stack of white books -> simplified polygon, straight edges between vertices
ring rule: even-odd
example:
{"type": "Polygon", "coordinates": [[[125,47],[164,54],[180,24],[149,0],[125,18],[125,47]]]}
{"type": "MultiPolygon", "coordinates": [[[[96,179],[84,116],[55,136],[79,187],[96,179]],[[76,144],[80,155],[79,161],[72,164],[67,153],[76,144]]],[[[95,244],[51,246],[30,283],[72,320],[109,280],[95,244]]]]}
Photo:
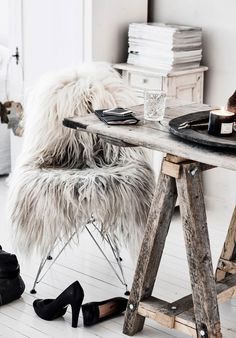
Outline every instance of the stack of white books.
{"type": "Polygon", "coordinates": [[[127,63],[135,65],[158,69],[163,73],[167,73],[171,71],[189,69],[199,67],[202,57],[202,28],[179,25],[175,25],[158,23],[133,23],[129,25],[129,39],[128,58],[127,63]]]}

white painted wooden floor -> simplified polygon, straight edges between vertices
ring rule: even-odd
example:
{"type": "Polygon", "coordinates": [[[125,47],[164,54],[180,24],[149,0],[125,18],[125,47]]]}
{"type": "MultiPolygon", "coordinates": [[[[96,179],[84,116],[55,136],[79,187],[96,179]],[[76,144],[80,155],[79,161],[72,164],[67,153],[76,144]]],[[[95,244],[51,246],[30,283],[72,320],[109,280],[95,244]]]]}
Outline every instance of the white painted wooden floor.
{"type": "MultiPolygon", "coordinates": [[[[72,282],[78,279],[84,289],[85,295],[84,302],[102,300],[123,295],[124,290],[92,241],[84,232],[80,237],[80,244],[67,248],[58,261],[38,286],[38,291],[37,295],[31,295],[30,291],[39,261],[37,257],[23,257],[18,253],[18,257],[21,267],[21,274],[26,284],[26,290],[20,299],[7,305],[0,307],[0,337],[8,338],[12,337],[16,338],[25,337],[39,338],[43,337],[92,338],[98,337],[103,338],[117,338],[126,337],[122,332],[123,316],[104,322],[89,328],[84,328],[81,315],[79,321],[79,328],[71,328],[71,313],[69,309],[64,317],[51,322],[44,321],[37,317],[33,310],[32,303],[35,298],[54,298],[72,282]]],[[[155,288],[154,295],[171,302],[191,292],[190,288],[181,226],[178,213],[172,222],[163,259],[155,288]]],[[[226,205],[223,209],[209,207],[208,214],[210,236],[212,244],[214,266],[219,255],[233,208],[233,204],[226,201],[226,205]]],[[[0,178],[0,243],[6,251],[12,251],[10,228],[6,213],[7,185],[4,178],[0,178]]],[[[220,306],[223,336],[227,338],[236,338],[236,300],[232,300],[220,306]]],[[[181,333],[163,328],[152,321],[147,320],[143,331],[134,337],[154,338],[187,337],[181,333]]],[[[127,251],[123,250],[122,255],[125,272],[129,285],[131,285],[134,267],[127,251]]]]}

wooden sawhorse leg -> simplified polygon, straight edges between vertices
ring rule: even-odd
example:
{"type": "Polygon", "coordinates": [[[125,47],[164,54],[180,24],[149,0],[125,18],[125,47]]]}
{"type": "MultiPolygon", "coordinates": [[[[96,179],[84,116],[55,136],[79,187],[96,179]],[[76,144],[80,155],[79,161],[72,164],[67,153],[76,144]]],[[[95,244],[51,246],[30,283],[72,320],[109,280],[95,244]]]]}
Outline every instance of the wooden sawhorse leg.
{"type": "Polygon", "coordinates": [[[177,195],[175,179],[160,172],[159,179],[149,214],[145,233],[136,269],[133,283],[125,316],[125,321],[123,330],[124,334],[133,335],[137,332],[142,330],[145,318],[138,313],[139,303],[141,300],[146,299],[151,296],[156,278],[162,255],[172,216],[174,211],[177,195]]]}
{"type": "Polygon", "coordinates": [[[170,328],[176,328],[195,337],[222,338],[219,317],[216,286],[213,272],[210,248],[202,188],[201,173],[202,168],[200,163],[192,162],[174,163],[178,161],[164,160],[162,169],[148,218],[147,226],[140,253],[137,265],[132,288],[126,312],[123,333],[133,335],[143,328],[145,317],[151,318],[170,328]],[[193,295],[171,303],[151,297],[152,292],[163,251],[176,200],[176,183],[180,202],[180,207],[185,237],[185,241],[193,295]],[[193,306],[194,312],[190,311],[193,306]]]}
{"type": "Polygon", "coordinates": [[[213,270],[208,232],[202,184],[200,163],[190,163],[192,164],[182,165],[182,170],[181,177],[177,180],[177,186],[182,220],[184,231],[185,241],[190,275],[196,327],[198,337],[206,337],[210,338],[217,337],[222,337],[220,327],[220,323],[217,298],[216,285],[214,277],[213,270]]]}
{"type": "Polygon", "coordinates": [[[231,274],[235,274],[236,272],[236,205],[233,212],[233,213],[228,231],[226,238],[217,267],[216,272],[216,281],[220,281],[226,277],[229,273],[231,274]]]}

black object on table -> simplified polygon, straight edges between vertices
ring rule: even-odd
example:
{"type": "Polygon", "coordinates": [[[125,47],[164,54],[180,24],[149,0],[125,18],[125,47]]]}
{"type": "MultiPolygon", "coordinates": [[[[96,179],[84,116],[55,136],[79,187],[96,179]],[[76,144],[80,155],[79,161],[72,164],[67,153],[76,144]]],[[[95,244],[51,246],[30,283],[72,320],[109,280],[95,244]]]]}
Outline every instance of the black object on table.
{"type": "Polygon", "coordinates": [[[95,110],[95,115],[103,122],[109,125],[134,125],[138,123],[140,121],[131,113],[133,112],[128,112],[128,114],[124,114],[126,115],[116,113],[112,114],[106,114],[106,110],[95,110]]]}
{"type": "Polygon", "coordinates": [[[203,112],[198,112],[185,115],[172,119],[169,123],[170,132],[175,135],[183,139],[197,143],[213,147],[221,148],[234,149],[236,150],[236,132],[229,136],[221,136],[219,137],[208,134],[208,124],[207,122],[209,118],[209,111],[201,111],[203,112]]]}

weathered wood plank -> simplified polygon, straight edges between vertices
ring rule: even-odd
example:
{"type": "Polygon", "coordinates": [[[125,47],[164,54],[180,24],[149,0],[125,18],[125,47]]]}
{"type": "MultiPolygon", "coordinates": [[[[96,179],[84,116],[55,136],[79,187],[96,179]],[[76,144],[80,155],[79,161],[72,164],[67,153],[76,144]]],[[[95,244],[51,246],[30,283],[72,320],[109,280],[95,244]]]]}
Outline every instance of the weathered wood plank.
{"type": "Polygon", "coordinates": [[[173,163],[166,160],[164,160],[162,167],[162,172],[165,174],[175,178],[179,178],[180,176],[180,168],[181,168],[179,164],[173,163]]]}
{"type": "Polygon", "coordinates": [[[114,138],[109,136],[103,136],[98,134],[98,136],[104,140],[105,142],[121,147],[136,147],[136,146],[123,141],[119,139],[114,138]]]}
{"type": "Polygon", "coordinates": [[[176,329],[176,323],[182,324],[182,326],[186,325],[184,326],[191,327],[194,331],[195,329],[195,335],[198,336],[198,332],[197,331],[195,319],[194,312],[193,308],[178,314],[175,318],[175,326],[174,326],[176,329]]]}
{"type": "Polygon", "coordinates": [[[192,299],[191,295],[182,298],[176,302],[170,303],[150,296],[147,300],[140,302],[138,310],[141,314],[156,321],[162,325],[169,328],[173,328],[180,331],[195,337],[197,336],[196,331],[196,327],[193,309],[191,309],[193,306],[192,299]]]}
{"type": "Polygon", "coordinates": [[[145,318],[138,313],[139,302],[149,297],[152,293],[153,288],[163,252],[164,246],[170,223],[174,210],[177,196],[175,179],[169,176],[160,173],[156,189],[151,208],[149,213],[147,225],[136,269],[125,317],[123,332],[128,335],[133,335],[143,328],[145,318]]]}
{"type": "MultiPolygon", "coordinates": [[[[190,295],[185,297],[188,304],[189,305],[185,308],[189,307],[189,308],[188,310],[183,312],[176,315],[174,329],[181,331],[193,337],[197,337],[195,319],[193,308],[191,308],[191,303],[192,295],[190,295]]],[[[216,284],[216,288],[218,296],[218,302],[223,302],[231,298],[235,295],[236,285],[236,275],[230,275],[220,282],[216,284]]],[[[176,302],[178,307],[178,302],[182,302],[182,299],[176,302]]]]}
{"type": "Polygon", "coordinates": [[[167,154],[165,158],[167,161],[174,163],[179,163],[183,162],[187,160],[186,158],[181,158],[183,157],[176,156],[169,154],[167,154]]]}
{"type": "Polygon", "coordinates": [[[235,274],[236,272],[236,261],[231,261],[220,258],[218,263],[218,267],[217,268],[223,272],[228,273],[235,274]]]}
{"type": "MultiPolygon", "coordinates": [[[[196,337],[196,327],[195,318],[193,310],[193,304],[192,295],[188,295],[174,302],[170,303],[159,299],[154,297],[150,297],[147,299],[139,303],[138,312],[141,315],[152,319],[156,321],[160,324],[166,327],[170,328],[174,328],[181,331],[189,334],[196,337]]],[[[219,302],[224,302],[230,299],[235,296],[236,290],[236,275],[230,275],[221,281],[216,284],[217,298],[219,302]]]]}
{"type": "MultiPolygon", "coordinates": [[[[189,310],[193,307],[192,294],[182,298],[174,302],[170,303],[159,299],[154,297],[150,297],[147,299],[139,303],[138,312],[139,314],[147,317],[152,319],[156,321],[162,325],[170,328],[174,328],[176,317],[180,314],[189,310]]],[[[193,320],[192,326],[195,327],[195,321],[193,320]]]]}
{"type": "Polygon", "coordinates": [[[199,163],[188,164],[182,165],[181,178],[176,180],[177,184],[178,195],[180,202],[180,208],[184,231],[185,240],[192,290],[195,317],[198,337],[201,337],[204,331],[207,338],[222,338],[221,334],[219,314],[217,299],[216,288],[213,271],[208,232],[207,226],[201,176],[201,169],[199,163]]]}
{"type": "Polygon", "coordinates": [[[216,274],[216,280],[219,281],[224,278],[225,278],[227,271],[225,271],[221,263],[221,260],[231,261],[232,260],[236,260],[236,206],[235,206],[230,223],[228,231],[221,254],[217,267],[216,274]]]}
{"type": "Polygon", "coordinates": [[[171,315],[169,308],[169,303],[165,301],[158,299],[154,297],[149,297],[148,299],[140,302],[138,308],[138,314],[145,317],[152,319],[156,321],[165,327],[172,328],[174,327],[175,317],[174,315],[171,315]]]}
{"type": "Polygon", "coordinates": [[[196,329],[195,327],[191,327],[189,326],[185,323],[179,322],[180,321],[175,321],[175,324],[174,329],[182,332],[194,338],[197,338],[197,334],[196,329]]]}
{"type": "MultiPolygon", "coordinates": [[[[228,276],[224,279],[219,282],[216,283],[216,290],[218,302],[223,302],[231,298],[230,294],[234,294],[236,289],[236,274],[234,275],[230,275],[228,276]]],[[[169,303],[169,307],[176,307],[175,314],[177,315],[190,310],[193,306],[192,295],[190,294],[170,304],[169,303]]]]}
{"type": "Polygon", "coordinates": [[[200,163],[201,172],[202,171],[206,171],[212,169],[214,169],[216,167],[214,166],[203,163],[200,163]]]}
{"type": "MultiPolygon", "coordinates": [[[[186,164],[194,162],[186,159],[168,154],[167,155],[163,163],[162,170],[163,173],[170,176],[176,178],[180,178],[181,164],[186,164]]],[[[209,165],[202,163],[200,163],[200,170],[203,171],[209,170],[215,168],[214,166],[209,165]]]]}
{"type": "Polygon", "coordinates": [[[218,303],[222,303],[235,297],[236,295],[236,275],[230,275],[224,279],[220,282],[218,282],[216,286],[217,290],[217,295],[218,293],[217,300],[218,298],[218,303]]]}
{"type": "Polygon", "coordinates": [[[160,122],[162,123],[146,121],[143,120],[143,114],[139,111],[137,115],[141,120],[139,124],[135,126],[109,126],[103,123],[93,114],[91,114],[85,117],[78,117],[71,119],[75,125],[76,121],[81,125],[85,125],[87,129],[79,128],[78,130],[91,133],[95,133],[121,140],[129,144],[142,146],[192,160],[223,168],[236,170],[236,153],[232,151],[222,150],[213,150],[210,148],[195,144],[196,143],[185,142],[169,133],[168,124],[169,119],[178,116],[198,111],[206,110],[207,105],[195,104],[167,109],[165,120],[160,122]]]}

